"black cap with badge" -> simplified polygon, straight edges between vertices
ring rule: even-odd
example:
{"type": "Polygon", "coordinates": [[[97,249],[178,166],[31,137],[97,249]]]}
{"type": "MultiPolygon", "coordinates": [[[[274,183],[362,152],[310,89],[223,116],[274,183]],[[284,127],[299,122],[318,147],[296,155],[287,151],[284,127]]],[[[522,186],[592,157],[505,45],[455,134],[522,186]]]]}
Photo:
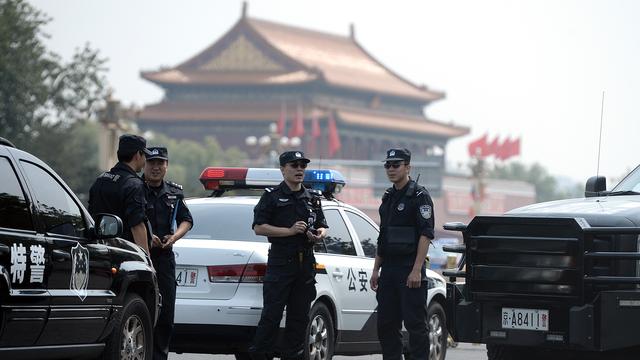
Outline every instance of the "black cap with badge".
{"type": "Polygon", "coordinates": [[[301,151],[287,151],[280,154],[279,159],[280,166],[285,166],[285,164],[290,162],[297,161],[304,161],[309,164],[310,160],[309,159],[305,157],[303,152],[301,151]]]}
{"type": "Polygon", "coordinates": [[[146,156],[146,160],[159,159],[168,161],[168,151],[166,147],[149,147],[148,150],[149,150],[151,154],[146,156]]]}
{"type": "Polygon", "coordinates": [[[406,148],[400,149],[392,149],[394,148],[390,149],[386,152],[386,159],[382,161],[384,162],[391,161],[404,161],[407,163],[409,163],[411,159],[411,152],[407,149],[406,148]]]}
{"type": "Polygon", "coordinates": [[[119,140],[118,153],[130,154],[138,151],[142,151],[148,156],[152,154],[146,147],[146,140],[142,137],[137,135],[129,134],[125,134],[120,136],[119,140]]]}

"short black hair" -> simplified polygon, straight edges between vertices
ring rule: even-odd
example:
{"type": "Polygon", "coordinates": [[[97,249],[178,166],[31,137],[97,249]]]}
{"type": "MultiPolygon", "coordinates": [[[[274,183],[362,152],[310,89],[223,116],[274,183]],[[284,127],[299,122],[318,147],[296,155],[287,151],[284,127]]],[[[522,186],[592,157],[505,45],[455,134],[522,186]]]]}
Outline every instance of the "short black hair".
{"type": "Polygon", "coordinates": [[[130,151],[120,151],[120,149],[117,153],[117,157],[119,162],[129,162],[132,160],[136,153],[142,152],[138,150],[130,151]]]}

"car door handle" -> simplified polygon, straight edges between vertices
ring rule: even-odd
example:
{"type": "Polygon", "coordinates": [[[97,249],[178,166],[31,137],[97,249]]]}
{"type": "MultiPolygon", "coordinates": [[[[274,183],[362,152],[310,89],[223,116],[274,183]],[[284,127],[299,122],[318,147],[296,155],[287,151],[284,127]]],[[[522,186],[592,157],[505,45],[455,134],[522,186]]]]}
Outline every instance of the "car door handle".
{"type": "Polygon", "coordinates": [[[342,272],[338,271],[335,271],[332,273],[334,277],[341,277],[339,278],[343,277],[344,274],[342,272]]]}

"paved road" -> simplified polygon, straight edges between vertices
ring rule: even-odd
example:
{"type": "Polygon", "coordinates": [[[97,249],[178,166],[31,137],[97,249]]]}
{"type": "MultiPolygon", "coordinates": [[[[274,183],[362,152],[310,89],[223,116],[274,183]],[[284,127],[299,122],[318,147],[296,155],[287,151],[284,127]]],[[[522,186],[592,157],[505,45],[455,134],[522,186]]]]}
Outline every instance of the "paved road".
{"type": "MultiPolygon", "coordinates": [[[[446,360],[486,360],[486,349],[484,345],[460,344],[455,348],[448,348],[447,353],[446,360]]],[[[169,357],[170,360],[236,360],[232,355],[216,355],[194,354],[177,354],[171,353],[169,357]]],[[[333,360],[380,360],[382,359],[381,355],[367,355],[365,356],[356,356],[352,357],[348,356],[335,356],[333,360]]]]}

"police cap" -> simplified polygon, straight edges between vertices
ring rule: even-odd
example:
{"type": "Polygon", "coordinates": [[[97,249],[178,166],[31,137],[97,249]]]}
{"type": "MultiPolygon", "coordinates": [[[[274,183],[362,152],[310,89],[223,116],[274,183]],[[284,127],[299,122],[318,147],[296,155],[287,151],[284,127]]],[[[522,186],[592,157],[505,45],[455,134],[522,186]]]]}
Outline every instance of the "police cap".
{"type": "Polygon", "coordinates": [[[149,147],[148,150],[149,150],[151,154],[146,156],[147,161],[148,160],[156,159],[167,160],[168,162],[168,151],[166,147],[149,147]]]}
{"type": "Polygon", "coordinates": [[[279,159],[280,166],[284,166],[287,163],[295,161],[303,161],[307,163],[311,162],[310,161],[309,159],[305,157],[303,152],[301,151],[287,151],[280,154],[279,159]]]}
{"type": "Polygon", "coordinates": [[[397,148],[393,148],[386,151],[386,159],[382,161],[384,162],[391,161],[404,161],[407,163],[409,163],[411,159],[411,153],[408,149],[404,148],[401,149],[397,148]]]}
{"type": "Polygon", "coordinates": [[[146,140],[142,137],[137,135],[129,134],[125,134],[119,137],[119,142],[118,153],[134,153],[137,151],[142,151],[148,156],[152,154],[146,147],[146,140]]]}

